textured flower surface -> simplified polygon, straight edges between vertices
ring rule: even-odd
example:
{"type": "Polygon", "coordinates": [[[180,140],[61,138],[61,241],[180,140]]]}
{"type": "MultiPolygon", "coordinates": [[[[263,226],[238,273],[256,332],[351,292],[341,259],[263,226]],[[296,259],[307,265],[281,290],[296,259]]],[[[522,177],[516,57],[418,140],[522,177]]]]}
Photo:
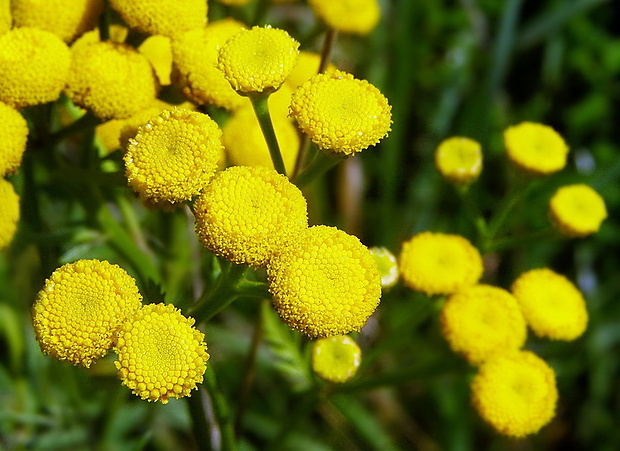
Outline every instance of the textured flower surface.
{"type": "Polygon", "coordinates": [[[528,271],[520,275],[513,284],[511,289],[514,295],[519,302],[527,323],[536,335],[558,340],[572,340],[581,336],[587,327],[588,317],[585,300],[578,288],[565,277],[547,268],[541,268],[528,271]]]}
{"type": "Polygon", "coordinates": [[[355,79],[351,74],[336,70],[314,76],[300,86],[293,95],[290,108],[290,112],[303,132],[320,148],[349,155],[359,152],[379,142],[390,131],[391,121],[391,108],[387,100],[376,87],[364,80],[355,79]]]}
{"type": "Polygon", "coordinates": [[[123,322],[141,307],[141,298],[134,280],[121,268],[106,261],[92,260],[80,260],[73,263],[66,264],[54,271],[38,295],[33,308],[33,319],[35,332],[42,350],[46,353],[56,358],[89,367],[93,361],[107,354],[114,344],[118,330],[123,322]]]}
{"type": "Polygon", "coordinates": [[[330,382],[341,383],[346,382],[354,376],[360,366],[361,360],[361,350],[355,341],[348,336],[344,335],[330,337],[317,339],[313,344],[312,351],[312,368],[321,378],[330,382]]]}
{"type": "Polygon", "coordinates": [[[607,217],[607,210],[603,198],[593,189],[589,186],[584,184],[576,184],[564,186],[559,188],[550,200],[549,209],[551,218],[554,224],[561,233],[570,237],[583,237],[598,232],[602,223],[607,217]]]}
{"type": "Polygon", "coordinates": [[[528,122],[523,122],[517,125],[509,127],[504,131],[504,144],[509,158],[515,165],[528,172],[538,175],[547,175],[561,170],[566,164],[567,155],[569,150],[563,138],[552,128],[543,124],[528,122]]]}
{"type": "Polygon", "coordinates": [[[383,288],[388,288],[394,286],[397,282],[399,278],[399,272],[397,259],[387,248],[381,247],[374,247],[369,250],[375,260],[381,279],[381,284],[383,288]]]}
{"type": "Polygon", "coordinates": [[[273,296],[275,306],[282,320],[292,328],[312,337],[325,337],[345,334],[359,330],[363,327],[378,305],[381,294],[380,277],[374,260],[368,249],[355,237],[333,227],[323,226],[314,226],[299,234],[296,239],[275,258],[271,260],[267,268],[269,290],[273,296]]]}
{"type": "Polygon", "coordinates": [[[336,30],[347,33],[353,33],[363,35],[367,34],[373,30],[379,21],[381,12],[379,7],[378,0],[341,0],[337,1],[329,0],[309,0],[308,2],[318,16],[330,27],[336,30]]]}
{"type": "Polygon", "coordinates": [[[452,137],[441,142],[435,153],[435,165],[443,177],[455,184],[468,184],[473,182],[478,179],[482,169],[482,152],[480,144],[476,141],[465,137],[452,137]]]}
{"type": "Polygon", "coordinates": [[[2,124],[2,133],[0,136],[0,177],[15,171],[21,163],[23,154],[25,150],[29,130],[26,121],[18,111],[3,102],[0,102],[0,124],[2,124]]]}
{"type": "Polygon", "coordinates": [[[15,191],[12,184],[3,178],[0,178],[0,251],[9,245],[12,240],[16,230],[20,215],[19,195],[15,191]]]}
{"type": "Polygon", "coordinates": [[[184,316],[171,304],[167,305],[160,303],[145,305],[131,318],[122,325],[115,348],[118,357],[115,363],[121,382],[131,389],[133,393],[148,401],[161,401],[164,405],[171,398],[180,398],[186,396],[202,382],[209,356],[203,333],[194,327],[194,319],[184,316]]]}
{"type": "Polygon", "coordinates": [[[472,382],[472,401],[480,416],[499,433],[518,438],[537,432],[553,418],[558,397],[554,370],[544,361],[530,351],[512,351],[494,356],[481,365],[472,382]]]}

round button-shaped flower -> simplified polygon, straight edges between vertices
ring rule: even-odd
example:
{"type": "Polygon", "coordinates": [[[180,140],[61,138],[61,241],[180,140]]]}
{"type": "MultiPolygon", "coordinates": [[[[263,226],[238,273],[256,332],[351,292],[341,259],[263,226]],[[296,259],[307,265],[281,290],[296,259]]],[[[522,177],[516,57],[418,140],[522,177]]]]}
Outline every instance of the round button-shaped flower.
{"type": "Polygon", "coordinates": [[[93,361],[107,354],[113,346],[120,326],[135,312],[140,308],[142,299],[134,280],[121,268],[106,261],[92,260],[80,260],[73,263],[66,264],[54,271],[38,295],[33,308],[33,319],[36,336],[42,350],[46,353],[58,359],[89,367],[93,361]]]}
{"type": "Polygon", "coordinates": [[[599,229],[602,223],[607,217],[607,210],[603,198],[593,189],[589,186],[584,184],[575,184],[564,186],[559,188],[552,197],[549,204],[549,210],[552,221],[555,227],[564,235],[571,237],[584,237],[596,233],[599,229]]]}
{"type": "Polygon", "coordinates": [[[310,5],[314,11],[329,27],[344,33],[352,33],[361,35],[365,35],[371,32],[377,24],[380,18],[381,12],[379,7],[378,0],[341,0],[337,1],[327,0],[309,0],[310,5]]]}
{"type": "Polygon", "coordinates": [[[170,398],[179,398],[191,395],[191,391],[202,381],[209,356],[203,333],[194,327],[194,319],[183,315],[171,304],[146,304],[123,324],[119,332],[115,351],[117,355],[116,367],[123,384],[131,389],[133,393],[147,401],[159,401],[166,404],[170,398]]]}
{"type": "Polygon", "coordinates": [[[504,143],[509,159],[518,167],[533,175],[547,175],[561,170],[566,164],[568,148],[563,138],[552,128],[543,124],[528,122],[523,122],[517,125],[509,127],[504,131],[504,143]]]}
{"type": "Polygon", "coordinates": [[[3,178],[0,178],[0,199],[3,199],[0,203],[0,250],[1,250],[8,246],[12,240],[16,231],[20,215],[19,196],[15,191],[12,184],[3,178]]]}
{"type": "Polygon", "coordinates": [[[320,148],[347,155],[351,155],[379,142],[390,131],[391,121],[391,108],[387,100],[376,87],[365,80],[357,80],[350,74],[338,70],[327,73],[317,74],[301,85],[293,94],[289,113],[294,117],[302,131],[320,148]]]}
{"type": "Polygon", "coordinates": [[[463,185],[472,183],[478,179],[482,169],[482,152],[480,144],[476,141],[465,137],[453,137],[442,141],[436,150],[435,155],[435,164],[438,170],[444,178],[457,185],[463,185]]]}
{"type": "Polygon", "coordinates": [[[512,351],[494,356],[481,365],[471,384],[473,404],[482,418],[500,434],[518,438],[536,433],[553,418],[558,397],[554,370],[545,361],[529,351],[512,351]]]}
{"type": "Polygon", "coordinates": [[[326,337],[358,331],[363,327],[378,305],[381,294],[380,277],[374,260],[368,249],[355,237],[333,227],[323,226],[314,226],[298,234],[297,238],[272,259],[267,267],[269,290],[273,297],[275,307],[282,320],[292,328],[312,337],[326,337]]]}
{"type": "Polygon", "coordinates": [[[307,205],[301,191],[284,176],[279,174],[275,170],[263,167],[233,166],[217,174],[194,203],[194,213],[196,220],[196,232],[202,243],[216,255],[221,256],[234,263],[256,266],[263,266],[276,254],[282,250],[290,240],[294,239],[307,228],[307,205]]]}
{"type": "Polygon", "coordinates": [[[381,284],[383,288],[389,288],[395,285],[399,278],[399,271],[397,259],[386,247],[371,247],[370,252],[374,259],[381,277],[381,284]]]}
{"type": "Polygon", "coordinates": [[[314,371],[318,376],[327,381],[337,383],[344,383],[353,377],[357,371],[361,363],[361,350],[355,341],[348,336],[344,335],[330,337],[317,339],[313,344],[312,351],[312,367],[314,371]]]}
{"type": "Polygon", "coordinates": [[[26,147],[28,132],[28,127],[26,122],[22,115],[16,110],[3,102],[0,102],[0,124],[2,124],[2,135],[0,135],[0,177],[13,172],[18,168],[21,163],[23,154],[26,147]]]}

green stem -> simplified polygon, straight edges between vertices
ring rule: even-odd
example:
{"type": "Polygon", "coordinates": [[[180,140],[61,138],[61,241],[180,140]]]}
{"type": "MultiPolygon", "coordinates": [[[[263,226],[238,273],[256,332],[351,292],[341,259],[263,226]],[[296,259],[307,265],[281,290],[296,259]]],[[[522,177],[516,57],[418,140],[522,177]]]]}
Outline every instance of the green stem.
{"type": "Polygon", "coordinates": [[[188,403],[189,410],[192,421],[193,436],[198,450],[201,451],[210,451],[214,449],[212,442],[212,436],[207,415],[208,406],[209,400],[203,390],[199,385],[197,392],[193,393],[190,397],[186,398],[188,403]]]}
{"type": "Polygon", "coordinates": [[[104,8],[100,16],[98,25],[99,31],[99,38],[101,42],[108,41],[110,38],[109,28],[110,20],[110,16],[108,6],[106,0],[104,0],[104,8]]]}
{"type": "Polygon", "coordinates": [[[310,163],[292,182],[301,189],[311,182],[348,157],[343,154],[330,153],[323,151],[319,151],[310,163]]]}
{"type": "Polygon", "coordinates": [[[266,141],[275,170],[280,174],[287,175],[285,166],[277,139],[269,111],[268,102],[269,94],[261,93],[263,94],[249,96],[260,126],[266,141]]]}
{"type": "Polygon", "coordinates": [[[209,395],[213,412],[219,428],[221,442],[219,449],[226,451],[233,451],[237,449],[234,431],[233,417],[227,401],[217,380],[212,364],[207,369],[204,376],[204,385],[209,395]]]}
{"type": "Polygon", "coordinates": [[[247,267],[243,265],[239,265],[231,264],[227,272],[221,275],[212,288],[205,291],[195,304],[189,311],[189,315],[195,318],[196,322],[199,324],[210,319],[241,295],[238,287],[240,282],[247,267]]]}
{"type": "Polygon", "coordinates": [[[477,232],[479,241],[482,241],[487,234],[487,224],[479,209],[477,204],[471,196],[470,184],[465,186],[455,186],[456,189],[462,201],[470,220],[475,227],[477,232]]]}
{"type": "Polygon", "coordinates": [[[68,126],[54,133],[47,139],[50,146],[53,146],[67,137],[77,133],[92,129],[103,122],[91,113],[87,112],[77,120],[68,126]]]}

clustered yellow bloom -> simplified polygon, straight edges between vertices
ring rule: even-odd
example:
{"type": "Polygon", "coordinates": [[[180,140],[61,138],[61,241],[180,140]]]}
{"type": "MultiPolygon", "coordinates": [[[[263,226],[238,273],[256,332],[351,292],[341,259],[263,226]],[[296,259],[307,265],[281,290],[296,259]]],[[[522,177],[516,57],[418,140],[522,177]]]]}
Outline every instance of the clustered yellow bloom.
{"type": "Polygon", "coordinates": [[[381,284],[383,288],[388,288],[394,286],[397,282],[399,278],[399,269],[396,257],[385,247],[374,247],[370,248],[370,252],[374,259],[381,277],[381,284]]]}
{"type": "Polygon", "coordinates": [[[443,177],[455,184],[469,184],[478,179],[482,169],[482,152],[480,144],[476,141],[465,137],[451,137],[441,142],[435,153],[435,165],[443,177]]]}
{"type": "Polygon", "coordinates": [[[589,186],[584,184],[575,184],[561,187],[556,192],[551,199],[549,205],[549,212],[554,225],[563,234],[570,237],[582,237],[596,233],[599,229],[601,224],[607,217],[607,212],[604,200],[596,191],[589,186]]]}
{"type": "Polygon", "coordinates": [[[28,127],[26,121],[18,111],[4,103],[0,101],[0,124],[2,124],[2,133],[0,136],[0,177],[9,173],[13,173],[21,163],[22,157],[26,147],[28,132],[28,127]]]}
{"type": "Polygon", "coordinates": [[[547,175],[558,171],[565,167],[569,149],[562,137],[552,128],[543,124],[528,122],[523,122],[517,125],[509,127],[504,131],[504,143],[509,159],[520,168],[535,175],[547,175]]]}
{"type": "Polygon", "coordinates": [[[131,389],[133,393],[145,400],[167,403],[169,399],[190,396],[190,392],[202,381],[209,356],[203,333],[194,327],[194,318],[185,317],[171,304],[160,304],[146,304],[121,326],[115,348],[118,358],[115,364],[122,383],[131,389]]]}
{"type": "Polygon", "coordinates": [[[33,319],[36,336],[43,351],[56,358],[89,367],[93,361],[107,354],[114,344],[119,327],[131,315],[140,308],[142,299],[134,280],[121,268],[106,261],[92,260],[81,260],[74,263],[67,264],[55,270],[39,293],[33,308],[33,319]]]}
{"type": "Polygon", "coordinates": [[[350,74],[338,70],[327,73],[317,74],[301,85],[293,95],[290,107],[290,114],[294,117],[302,131],[320,148],[347,155],[351,155],[379,142],[389,132],[391,124],[391,108],[387,100],[376,87],[364,80],[357,80],[350,74]]]}
{"type": "Polygon", "coordinates": [[[367,34],[373,30],[379,21],[381,12],[379,7],[378,0],[341,0],[337,1],[329,0],[308,0],[310,5],[318,16],[330,27],[336,30],[347,33],[353,33],[363,35],[367,34]]]}
{"type": "Polygon", "coordinates": [[[0,199],[2,200],[0,203],[0,250],[1,250],[8,246],[12,240],[16,230],[20,215],[19,196],[15,191],[12,184],[3,178],[0,178],[0,199]]]}
{"type": "Polygon", "coordinates": [[[337,383],[344,383],[353,377],[357,371],[361,363],[361,350],[355,341],[348,336],[344,335],[330,337],[317,339],[313,344],[312,351],[312,367],[316,374],[326,381],[337,383]]]}

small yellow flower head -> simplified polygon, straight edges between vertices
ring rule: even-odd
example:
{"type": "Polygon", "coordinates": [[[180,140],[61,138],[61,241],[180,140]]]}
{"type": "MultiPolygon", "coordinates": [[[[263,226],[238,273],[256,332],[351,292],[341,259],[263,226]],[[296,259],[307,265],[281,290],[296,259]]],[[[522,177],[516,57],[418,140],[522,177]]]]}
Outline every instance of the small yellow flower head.
{"type": "Polygon", "coordinates": [[[186,201],[197,195],[206,186],[218,167],[218,163],[222,151],[221,132],[217,125],[208,115],[183,109],[164,110],[164,111],[140,128],[134,139],[130,139],[124,158],[128,182],[146,204],[159,205],[174,204],[186,201]]]}
{"type": "Polygon", "coordinates": [[[66,42],[71,42],[78,36],[95,27],[99,16],[104,9],[104,0],[10,0],[14,27],[32,27],[52,32],[66,42]]]}
{"type": "Polygon", "coordinates": [[[581,336],[587,327],[588,317],[585,301],[580,291],[566,277],[546,268],[529,270],[521,275],[513,284],[511,289],[514,295],[519,302],[527,323],[536,335],[556,340],[573,340],[581,336]]]}
{"type": "Polygon", "coordinates": [[[21,163],[23,152],[25,151],[28,133],[28,127],[26,122],[22,115],[16,110],[3,102],[0,102],[0,124],[2,124],[2,133],[0,136],[0,177],[13,172],[18,168],[21,163]]]}
{"type": "Polygon", "coordinates": [[[584,237],[597,232],[601,224],[607,217],[607,212],[604,200],[596,191],[587,185],[583,184],[576,184],[564,186],[558,189],[551,199],[549,206],[550,215],[555,226],[562,234],[571,237],[584,237]]]}
{"type": "Polygon", "coordinates": [[[378,0],[341,0],[337,1],[329,0],[308,0],[308,2],[315,12],[329,27],[344,33],[350,33],[362,35],[370,33],[376,26],[380,18],[381,12],[379,7],[378,0]]]}
{"type": "Polygon", "coordinates": [[[11,29],[12,25],[12,19],[11,15],[10,2],[6,1],[2,1],[4,2],[0,2],[0,35],[4,34],[11,29]]]}
{"type": "Polygon", "coordinates": [[[515,126],[508,127],[504,132],[504,144],[509,158],[515,165],[524,170],[535,175],[547,175],[558,171],[565,167],[569,149],[562,137],[552,128],[543,124],[528,122],[523,122],[515,126]]]}
{"type": "Polygon", "coordinates": [[[374,247],[370,248],[370,252],[374,259],[381,277],[381,286],[384,288],[388,288],[394,286],[397,282],[399,278],[399,271],[396,257],[386,248],[382,247],[374,247]]]}
{"type": "Polygon", "coordinates": [[[307,228],[307,205],[301,191],[284,176],[279,174],[275,170],[262,167],[233,166],[217,174],[194,203],[194,212],[196,220],[196,231],[202,243],[214,253],[234,263],[261,266],[265,264],[291,240],[295,238],[307,228]]]}
{"type": "Polygon", "coordinates": [[[313,344],[312,353],[312,367],[316,374],[326,381],[337,383],[344,383],[353,377],[357,371],[361,363],[361,350],[355,341],[348,336],[344,335],[330,337],[317,339],[313,344]]]}
{"type": "Polygon", "coordinates": [[[203,0],[110,0],[110,4],[120,15],[129,26],[148,34],[166,36],[171,38],[193,29],[205,27],[207,19],[207,2],[203,0]]]}
{"type": "MultiPolygon", "coordinates": [[[[285,84],[294,90],[319,72],[319,68],[321,60],[321,55],[313,52],[301,51],[299,55],[297,63],[285,81],[285,84]]],[[[327,68],[326,72],[331,72],[337,69],[333,64],[329,64],[327,68]]]]}
{"type": "Polygon", "coordinates": [[[336,70],[332,72],[315,75],[299,87],[293,95],[290,110],[291,115],[295,118],[301,129],[320,148],[347,155],[351,155],[379,142],[390,131],[391,121],[391,108],[387,100],[376,87],[364,80],[355,79],[351,74],[336,70]]]}
{"type": "Polygon", "coordinates": [[[444,178],[455,184],[462,185],[470,184],[477,180],[482,170],[482,153],[480,144],[476,141],[465,137],[452,137],[441,142],[435,153],[435,164],[438,170],[444,178]]]}
{"type": "Polygon", "coordinates": [[[8,246],[12,240],[17,228],[17,222],[19,221],[20,213],[19,196],[15,191],[12,184],[3,178],[0,178],[0,250],[1,250],[8,246]]]}
{"type": "Polygon", "coordinates": [[[218,60],[218,67],[233,88],[240,93],[251,93],[277,90],[284,81],[296,64],[299,52],[299,43],[290,36],[285,30],[268,27],[260,27],[256,26],[251,29],[241,31],[230,38],[220,49],[218,60]]]}
{"type": "Polygon", "coordinates": [[[461,236],[448,234],[428,232],[421,232],[403,243],[399,259],[399,265],[400,273],[405,284],[414,290],[422,292],[430,296],[451,294],[465,287],[476,284],[482,275],[483,271],[482,259],[479,252],[468,240],[461,236]]]}
{"type": "Polygon", "coordinates": [[[165,86],[171,84],[172,59],[171,40],[167,37],[158,35],[148,37],[138,48],[138,49],[141,54],[145,55],[151,64],[154,70],[160,85],[165,86]]]}
{"type": "Polygon", "coordinates": [[[558,397],[554,370],[545,361],[529,351],[512,351],[494,356],[481,365],[472,382],[472,402],[482,418],[500,434],[520,438],[537,432],[553,418],[558,397]]]}
{"type": "Polygon", "coordinates": [[[273,297],[275,306],[282,320],[292,328],[312,337],[326,337],[345,334],[360,330],[377,307],[381,294],[380,278],[375,261],[367,248],[355,237],[333,227],[323,226],[314,226],[297,235],[297,239],[270,262],[267,268],[269,290],[273,297]]]}
{"type": "Polygon", "coordinates": [[[129,320],[122,325],[115,348],[118,358],[115,364],[123,384],[131,389],[133,393],[147,401],[160,401],[165,405],[170,398],[180,398],[186,396],[202,382],[209,356],[203,333],[194,327],[194,318],[185,317],[171,304],[146,304],[129,320]]]}
{"type": "Polygon", "coordinates": [[[89,109],[98,117],[102,119],[116,118],[121,119],[126,118],[150,106],[154,101],[159,88],[156,77],[147,58],[128,45],[107,41],[84,45],[74,46],[72,50],[72,63],[66,90],[68,96],[78,105],[89,109]]]}
{"type": "Polygon", "coordinates": [[[500,288],[488,285],[476,285],[471,287],[467,287],[451,295],[444,305],[440,316],[442,332],[453,351],[462,355],[472,364],[477,365],[493,355],[508,350],[521,348],[525,342],[527,333],[526,324],[518,302],[514,296],[507,291],[500,288]]]}
{"type": "Polygon", "coordinates": [[[70,51],[66,44],[54,34],[47,31],[26,27],[15,28],[0,36],[0,100],[16,108],[50,102],[56,100],[59,96],[66,83],[70,64],[70,51]]]}
{"type": "Polygon", "coordinates": [[[89,367],[93,361],[107,354],[113,346],[120,326],[135,312],[140,308],[142,299],[134,280],[121,268],[106,261],[92,260],[80,260],[74,263],[66,264],[54,271],[39,294],[33,308],[33,319],[36,336],[43,351],[56,358],[89,367]]]}

